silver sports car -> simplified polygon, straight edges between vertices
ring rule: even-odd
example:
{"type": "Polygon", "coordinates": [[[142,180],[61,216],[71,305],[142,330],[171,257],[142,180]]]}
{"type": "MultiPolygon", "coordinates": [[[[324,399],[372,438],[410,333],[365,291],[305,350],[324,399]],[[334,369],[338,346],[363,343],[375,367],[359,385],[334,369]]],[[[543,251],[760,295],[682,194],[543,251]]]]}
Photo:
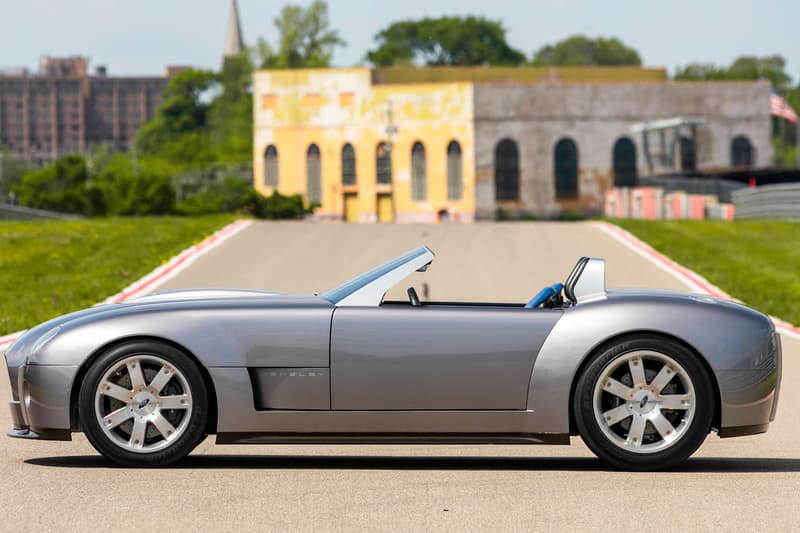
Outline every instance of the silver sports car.
{"type": "Polygon", "coordinates": [[[598,456],[616,467],[637,470],[666,468],[691,456],[712,428],[722,437],[763,433],[775,416],[781,371],[781,343],[769,318],[743,305],[693,294],[648,290],[606,290],[604,260],[582,257],[564,282],[545,287],[526,304],[439,302],[422,302],[411,287],[406,301],[387,301],[384,294],[415,271],[425,271],[435,255],[422,246],[320,295],[295,295],[249,290],[206,289],[171,291],[120,304],[101,305],[51,320],[26,332],[5,353],[12,387],[13,438],[69,440],[73,431],[82,431],[99,452],[121,465],[162,466],[183,458],[209,433],[220,443],[524,443],[569,444],[571,435],[579,435],[598,456]]]}

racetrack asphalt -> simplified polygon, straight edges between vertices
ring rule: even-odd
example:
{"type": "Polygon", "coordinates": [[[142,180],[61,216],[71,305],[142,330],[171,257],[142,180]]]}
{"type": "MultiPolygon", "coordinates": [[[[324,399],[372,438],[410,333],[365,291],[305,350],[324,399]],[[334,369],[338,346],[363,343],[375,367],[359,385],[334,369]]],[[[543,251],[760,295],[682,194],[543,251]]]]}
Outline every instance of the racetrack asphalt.
{"type": "MultiPolygon", "coordinates": [[[[631,473],[609,470],[576,438],[571,446],[321,446],[217,446],[208,438],[188,459],[172,468],[139,470],[117,468],[98,456],[80,433],[70,442],[33,442],[0,437],[0,530],[176,530],[414,530],[592,530],[627,529],[689,530],[797,530],[800,526],[797,510],[800,503],[800,393],[795,385],[800,377],[800,341],[783,336],[784,371],[778,418],[765,435],[722,440],[712,434],[694,457],[675,470],[655,473],[631,473]]],[[[416,274],[413,283],[422,296],[422,282],[427,283],[431,300],[525,301],[542,286],[564,278],[580,255],[606,257],[609,287],[632,286],[683,289],[679,282],[591,225],[583,223],[525,223],[454,225],[361,225],[257,222],[203,257],[159,290],[194,286],[247,287],[316,293],[419,244],[427,244],[438,254],[427,274],[416,274]]],[[[0,402],[10,399],[9,383],[0,375],[0,402]]],[[[10,416],[1,410],[0,427],[11,428],[10,416]]],[[[389,295],[404,298],[406,284],[389,295]]]]}

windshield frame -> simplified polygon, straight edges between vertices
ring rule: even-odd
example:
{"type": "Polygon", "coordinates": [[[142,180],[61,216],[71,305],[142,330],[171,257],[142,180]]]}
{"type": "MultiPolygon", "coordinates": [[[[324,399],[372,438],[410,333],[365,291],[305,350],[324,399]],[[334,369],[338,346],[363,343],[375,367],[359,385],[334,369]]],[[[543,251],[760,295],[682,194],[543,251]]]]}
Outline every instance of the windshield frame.
{"type": "Polygon", "coordinates": [[[423,270],[433,261],[434,253],[426,246],[421,246],[384,263],[319,295],[338,307],[375,307],[379,306],[388,290],[414,272],[423,270]]]}

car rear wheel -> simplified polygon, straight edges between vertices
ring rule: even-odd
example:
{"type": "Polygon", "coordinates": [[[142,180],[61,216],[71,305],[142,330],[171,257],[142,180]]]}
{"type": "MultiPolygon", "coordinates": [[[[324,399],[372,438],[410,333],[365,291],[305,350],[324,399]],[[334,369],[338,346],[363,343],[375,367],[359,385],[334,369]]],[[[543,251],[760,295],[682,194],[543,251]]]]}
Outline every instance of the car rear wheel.
{"type": "Polygon", "coordinates": [[[166,344],[155,342],[133,342],[113,348],[99,357],[88,370],[80,390],[78,409],[83,429],[89,441],[101,454],[117,463],[128,466],[163,466],[184,458],[204,438],[208,412],[207,392],[204,381],[195,363],[183,352],[166,344]]]}
{"type": "Polygon", "coordinates": [[[714,408],[713,388],[707,372],[695,354],[681,344],[671,339],[654,335],[643,335],[620,340],[600,351],[587,366],[577,382],[573,407],[580,436],[597,456],[619,468],[630,470],[651,470],[668,468],[688,458],[702,443],[710,429],[714,408]]]}

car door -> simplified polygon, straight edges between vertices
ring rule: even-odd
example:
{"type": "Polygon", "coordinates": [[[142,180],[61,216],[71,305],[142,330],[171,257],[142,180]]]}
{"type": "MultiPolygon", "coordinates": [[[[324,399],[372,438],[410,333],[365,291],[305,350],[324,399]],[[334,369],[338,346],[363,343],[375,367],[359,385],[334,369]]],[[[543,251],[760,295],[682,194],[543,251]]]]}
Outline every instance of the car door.
{"type": "Polygon", "coordinates": [[[561,315],[560,310],[492,306],[430,305],[419,307],[396,305],[383,305],[378,307],[341,307],[334,311],[331,334],[331,408],[335,410],[522,410],[526,408],[528,386],[534,359],[545,339],[561,315]]]}

